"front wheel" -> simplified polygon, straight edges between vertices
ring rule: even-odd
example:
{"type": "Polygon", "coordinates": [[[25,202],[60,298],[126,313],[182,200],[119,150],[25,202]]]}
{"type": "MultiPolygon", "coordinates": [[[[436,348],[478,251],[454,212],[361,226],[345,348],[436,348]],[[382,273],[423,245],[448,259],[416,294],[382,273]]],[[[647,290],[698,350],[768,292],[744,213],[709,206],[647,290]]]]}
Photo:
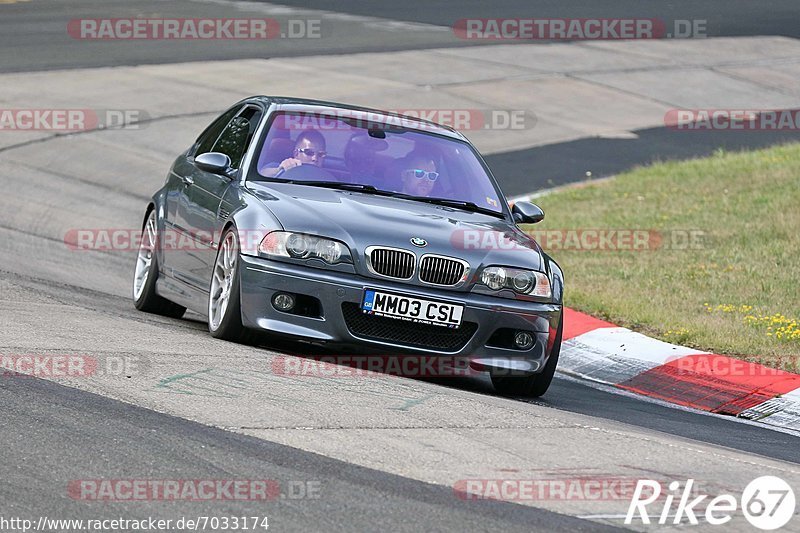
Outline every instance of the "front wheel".
{"type": "Polygon", "coordinates": [[[141,311],[157,314],[174,318],[181,318],[187,309],[158,295],[155,288],[159,270],[156,251],[158,242],[158,236],[155,210],[151,210],[143,227],[134,271],[133,288],[133,298],[135,307],[141,311]]]}
{"type": "Polygon", "coordinates": [[[238,234],[235,228],[231,227],[224,234],[221,240],[213,270],[209,289],[208,312],[208,328],[213,337],[225,340],[250,344],[255,343],[258,339],[257,333],[242,326],[239,266],[239,245],[238,234]]]}
{"type": "Polygon", "coordinates": [[[562,340],[563,315],[559,322],[551,354],[542,372],[531,376],[517,377],[497,375],[492,375],[491,378],[493,386],[498,393],[508,396],[518,396],[539,397],[545,394],[549,387],[554,376],[559,357],[562,340]]]}

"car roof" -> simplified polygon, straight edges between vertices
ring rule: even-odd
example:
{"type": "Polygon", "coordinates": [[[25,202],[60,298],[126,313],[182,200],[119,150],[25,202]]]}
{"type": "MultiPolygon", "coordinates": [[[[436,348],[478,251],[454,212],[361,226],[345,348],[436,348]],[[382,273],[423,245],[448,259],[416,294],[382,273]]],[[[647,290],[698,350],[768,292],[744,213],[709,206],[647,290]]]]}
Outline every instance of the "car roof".
{"type": "Polygon", "coordinates": [[[261,95],[248,98],[245,102],[252,102],[257,101],[267,105],[273,104],[277,105],[279,110],[304,111],[311,113],[317,113],[323,111],[349,111],[355,114],[367,114],[370,120],[392,124],[401,121],[404,127],[426,131],[463,141],[468,141],[462,134],[453,128],[432,122],[424,119],[377,109],[321,100],[287,97],[261,95]]]}

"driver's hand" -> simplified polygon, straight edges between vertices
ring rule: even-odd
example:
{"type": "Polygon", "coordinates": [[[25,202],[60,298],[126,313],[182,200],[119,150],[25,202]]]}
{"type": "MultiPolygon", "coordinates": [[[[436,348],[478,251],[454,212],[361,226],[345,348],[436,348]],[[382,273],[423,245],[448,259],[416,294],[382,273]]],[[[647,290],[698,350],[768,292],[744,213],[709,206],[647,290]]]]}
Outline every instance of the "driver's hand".
{"type": "Polygon", "coordinates": [[[279,168],[284,170],[282,171],[287,171],[292,168],[302,165],[301,161],[295,158],[287,158],[280,163],[279,168]]]}

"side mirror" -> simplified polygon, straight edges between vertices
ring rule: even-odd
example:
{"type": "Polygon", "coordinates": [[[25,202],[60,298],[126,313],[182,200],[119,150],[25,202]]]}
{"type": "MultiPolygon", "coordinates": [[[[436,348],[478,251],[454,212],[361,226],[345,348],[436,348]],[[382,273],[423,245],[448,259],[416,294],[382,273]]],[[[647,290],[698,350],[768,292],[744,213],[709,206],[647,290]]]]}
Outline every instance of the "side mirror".
{"type": "Polygon", "coordinates": [[[512,213],[515,223],[529,223],[534,224],[544,220],[544,213],[539,206],[530,202],[520,201],[514,204],[512,208],[512,213]]]}
{"type": "Polygon", "coordinates": [[[231,158],[225,154],[217,152],[208,152],[195,157],[194,163],[199,169],[209,173],[218,174],[228,177],[228,175],[231,169],[231,158]]]}

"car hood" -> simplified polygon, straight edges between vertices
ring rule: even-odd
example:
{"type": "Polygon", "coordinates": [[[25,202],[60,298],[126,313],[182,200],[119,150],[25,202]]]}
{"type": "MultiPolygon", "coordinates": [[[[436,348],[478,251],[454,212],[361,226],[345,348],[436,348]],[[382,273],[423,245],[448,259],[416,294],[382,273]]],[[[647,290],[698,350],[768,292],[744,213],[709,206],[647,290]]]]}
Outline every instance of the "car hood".
{"type": "Polygon", "coordinates": [[[449,207],[365,193],[283,183],[250,183],[250,188],[255,196],[279,221],[286,230],[328,237],[345,242],[351,248],[358,266],[367,246],[378,245],[406,249],[414,252],[419,256],[428,253],[457,257],[468,261],[472,269],[494,264],[544,271],[541,249],[534,240],[508,221],[484,214],[469,212],[449,207]],[[411,238],[423,238],[427,244],[423,247],[413,246],[411,238]]]}

